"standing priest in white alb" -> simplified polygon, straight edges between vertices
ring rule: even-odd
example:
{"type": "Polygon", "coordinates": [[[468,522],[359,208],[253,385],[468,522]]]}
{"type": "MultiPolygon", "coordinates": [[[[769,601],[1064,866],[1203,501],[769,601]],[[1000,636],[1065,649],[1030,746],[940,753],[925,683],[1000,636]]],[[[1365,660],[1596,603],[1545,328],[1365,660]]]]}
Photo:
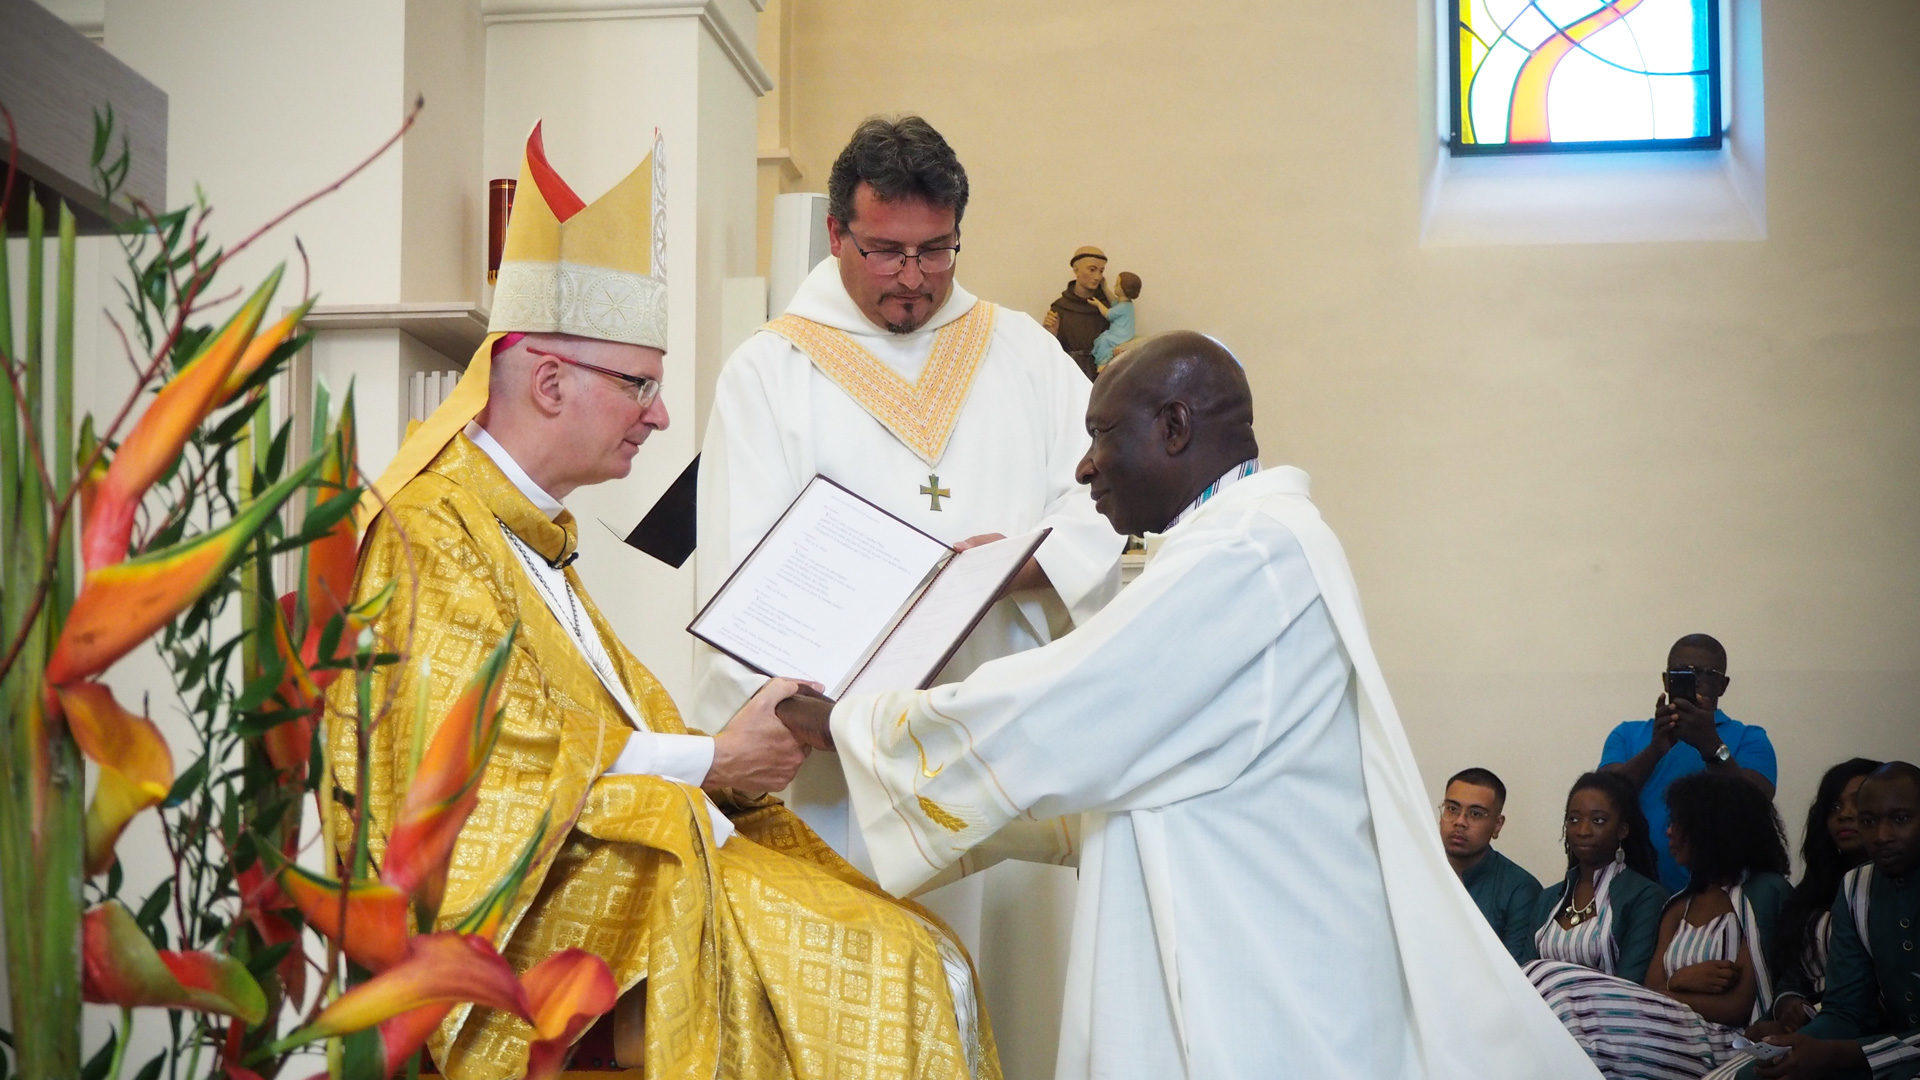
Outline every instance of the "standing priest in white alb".
{"type": "Polygon", "coordinates": [[[1188,332],[1154,338],[1114,363],[1094,385],[1086,423],[1093,442],[1077,472],[1117,531],[1164,533],[1163,547],[1119,598],[1059,642],[988,663],[961,682],[928,690],[852,696],[829,709],[816,699],[789,699],[780,711],[805,742],[837,747],[870,856],[886,889],[907,892],[1012,818],[1082,813],[1084,842],[1056,1079],[1362,1077],[1372,1080],[1577,1080],[1597,1073],[1526,981],[1452,872],[1432,827],[1425,792],[1372,652],[1343,550],[1307,496],[1307,476],[1293,467],[1259,470],[1248,382],[1230,353],[1209,338],[1188,332]]]}
{"type": "MultiPolygon", "coordinates": [[[[937,678],[957,680],[987,660],[1044,644],[1096,610],[1116,591],[1122,541],[1099,516],[1072,474],[1087,441],[1082,425],[1089,385],[1055,340],[1027,315],[978,299],[954,282],[968,192],[966,173],[942,135],[918,116],[862,123],[829,174],[829,228],[832,256],[815,267],[782,315],[738,348],[719,377],[703,446],[698,499],[698,588],[704,603],[812,477],[820,473],[950,544],[1051,525],[1053,533],[937,678]]],[[[975,950],[1010,1073],[1017,1072],[1023,1044],[1037,1042],[1046,1057],[1065,949],[1046,939],[1045,893],[1058,897],[1058,924],[1064,925],[1073,884],[1070,871],[1005,866],[923,897],[975,950]],[[1026,971],[996,971],[995,954],[1028,957],[1026,971]],[[1018,879],[1022,895],[994,903],[993,894],[1018,879]],[[980,942],[983,897],[992,943],[980,942]],[[994,910],[1007,912],[1008,925],[992,925],[994,910]],[[1022,931],[1043,939],[1022,943],[1022,931]]],[[[788,797],[794,811],[858,867],[867,864],[847,826],[845,785],[831,759],[804,766],[788,797]]],[[[694,725],[718,728],[766,679],[702,644],[696,647],[694,725]]],[[[967,869],[1010,854],[1042,861],[1069,861],[1078,845],[1062,822],[1028,822],[1006,833],[967,869]]]]}

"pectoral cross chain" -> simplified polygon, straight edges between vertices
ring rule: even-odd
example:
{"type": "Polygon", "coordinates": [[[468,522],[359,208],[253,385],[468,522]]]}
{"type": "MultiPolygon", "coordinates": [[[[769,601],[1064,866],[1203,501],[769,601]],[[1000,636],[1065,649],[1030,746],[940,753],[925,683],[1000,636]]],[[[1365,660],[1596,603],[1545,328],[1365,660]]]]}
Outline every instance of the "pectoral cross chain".
{"type": "Polygon", "coordinates": [[[937,474],[930,472],[928,484],[919,487],[919,493],[930,497],[930,509],[934,511],[942,511],[941,498],[951,498],[950,490],[940,487],[937,474]]]}

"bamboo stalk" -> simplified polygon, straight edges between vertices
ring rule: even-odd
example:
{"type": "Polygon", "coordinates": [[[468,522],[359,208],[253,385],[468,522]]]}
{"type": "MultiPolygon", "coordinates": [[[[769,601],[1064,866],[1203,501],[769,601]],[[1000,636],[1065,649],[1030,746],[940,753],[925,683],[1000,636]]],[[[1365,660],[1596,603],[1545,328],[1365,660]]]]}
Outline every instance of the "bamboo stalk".
{"type": "MultiPolygon", "coordinates": [[[[52,615],[44,608],[27,627],[17,627],[31,594],[49,585],[41,574],[46,552],[47,495],[31,454],[22,452],[9,457],[19,471],[18,501],[8,525],[5,585],[11,626],[26,635],[17,662],[4,681],[7,760],[0,764],[0,898],[5,910],[9,985],[32,990],[11,995],[16,1064],[22,1080],[64,1080],[79,1074],[81,861],[84,849],[81,803],[83,776],[78,754],[64,727],[46,713],[48,699],[41,676],[51,648],[52,615]]],[[[10,451],[40,443],[43,430],[44,214],[36,198],[28,204],[28,260],[24,402],[6,400],[17,412],[10,451]]],[[[55,448],[52,456],[71,453],[71,446],[55,448]]]]}
{"type": "MultiPolygon", "coordinates": [[[[75,327],[76,219],[70,207],[63,200],[59,214],[54,357],[55,388],[51,469],[55,495],[64,496],[73,486],[76,449],[74,433],[74,337],[75,327]]],[[[75,597],[76,585],[72,515],[63,518],[63,535],[51,538],[59,552],[55,574],[50,635],[57,637],[75,597]]]]}

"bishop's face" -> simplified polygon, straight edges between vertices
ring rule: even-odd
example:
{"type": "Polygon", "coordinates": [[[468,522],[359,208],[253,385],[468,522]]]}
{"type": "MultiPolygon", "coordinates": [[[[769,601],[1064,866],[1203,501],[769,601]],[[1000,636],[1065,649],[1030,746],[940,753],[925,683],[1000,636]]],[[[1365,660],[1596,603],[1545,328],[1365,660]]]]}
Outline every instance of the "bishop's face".
{"type": "Polygon", "coordinates": [[[843,223],[829,217],[830,250],[837,260],[844,287],[864,316],[875,325],[897,334],[911,333],[923,326],[951,295],[955,268],[952,264],[936,274],[923,271],[917,259],[908,258],[896,273],[885,274],[875,271],[865,253],[900,252],[915,254],[929,249],[955,246],[960,241],[954,209],[936,207],[914,198],[891,202],[878,199],[871,186],[863,182],[854,190],[852,220],[843,223]]]}
{"type": "Polygon", "coordinates": [[[665,429],[671,421],[659,392],[664,354],[659,348],[574,338],[545,351],[562,354],[571,363],[565,373],[570,383],[564,409],[564,437],[571,451],[567,478],[575,488],[627,476],[640,446],[655,431],[665,429]],[[651,389],[636,386],[634,379],[653,380],[651,389]]]}

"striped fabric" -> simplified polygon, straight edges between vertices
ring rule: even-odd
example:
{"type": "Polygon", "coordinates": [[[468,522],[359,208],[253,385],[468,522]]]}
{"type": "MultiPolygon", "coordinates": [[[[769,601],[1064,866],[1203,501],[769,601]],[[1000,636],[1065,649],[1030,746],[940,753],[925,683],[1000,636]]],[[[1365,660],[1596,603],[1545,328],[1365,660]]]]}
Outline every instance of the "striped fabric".
{"type": "Polygon", "coordinates": [[[1616,875],[1625,864],[1623,854],[1617,853],[1613,862],[1599,871],[1594,885],[1595,915],[1569,928],[1560,926],[1557,912],[1568,903],[1574,891],[1571,880],[1565,883],[1556,913],[1536,931],[1535,942],[1538,955],[1542,960],[1562,961],[1575,964],[1611,975],[1617,972],[1617,944],[1613,935],[1614,914],[1610,900],[1610,887],[1616,875]]]}
{"type": "MultiPolygon", "coordinates": [[[[1538,960],[1524,967],[1528,978],[1608,1080],[1697,1080],[1732,1056],[1731,1040],[1737,1028],[1714,1024],[1675,999],[1631,981],[1575,964],[1554,960],[1538,960]]],[[[1681,921],[1661,959],[1668,976],[1684,967],[1709,960],[1737,960],[1749,921],[1745,917],[1742,890],[1737,886],[1727,892],[1734,909],[1698,927],[1688,925],[1683,908],[1681,921]]]]}
{"type": "MultiPolygon", "coordinates": [[[[1817,1000],[1825,991],[1826,969],[1831,940],[1832,919],[1830,910],[1820,914],[1815,920],[1800,952],[1799,963],[1803,972],[1808,976],[1813,998],[1817,1000]]],[[[1817,1012],[1817,1003],[1812,1006],[1817,1012]]]]}
{"type": "Polygon", "coordinates": [[[1709,1023],[1687,1006],[1636,983],[1565,962],[1540,960],[1527,964],[1523,971],[1607,1080],[1697,1080],[1730,1052],[1731,1029],[1709,1023]]]}
{"type": "Polygon", "coordinates": [[[1737,957],[1741,938],[1739,923],[1733,910],[1723,914],[1698,927],[1688,924],[1686,917],[1693,898],[1689,897],[1680,922],[1663,956],[1663,966],[1668,976],[1686,967],[1711,960],[1733,959],[1737,957]]]}

